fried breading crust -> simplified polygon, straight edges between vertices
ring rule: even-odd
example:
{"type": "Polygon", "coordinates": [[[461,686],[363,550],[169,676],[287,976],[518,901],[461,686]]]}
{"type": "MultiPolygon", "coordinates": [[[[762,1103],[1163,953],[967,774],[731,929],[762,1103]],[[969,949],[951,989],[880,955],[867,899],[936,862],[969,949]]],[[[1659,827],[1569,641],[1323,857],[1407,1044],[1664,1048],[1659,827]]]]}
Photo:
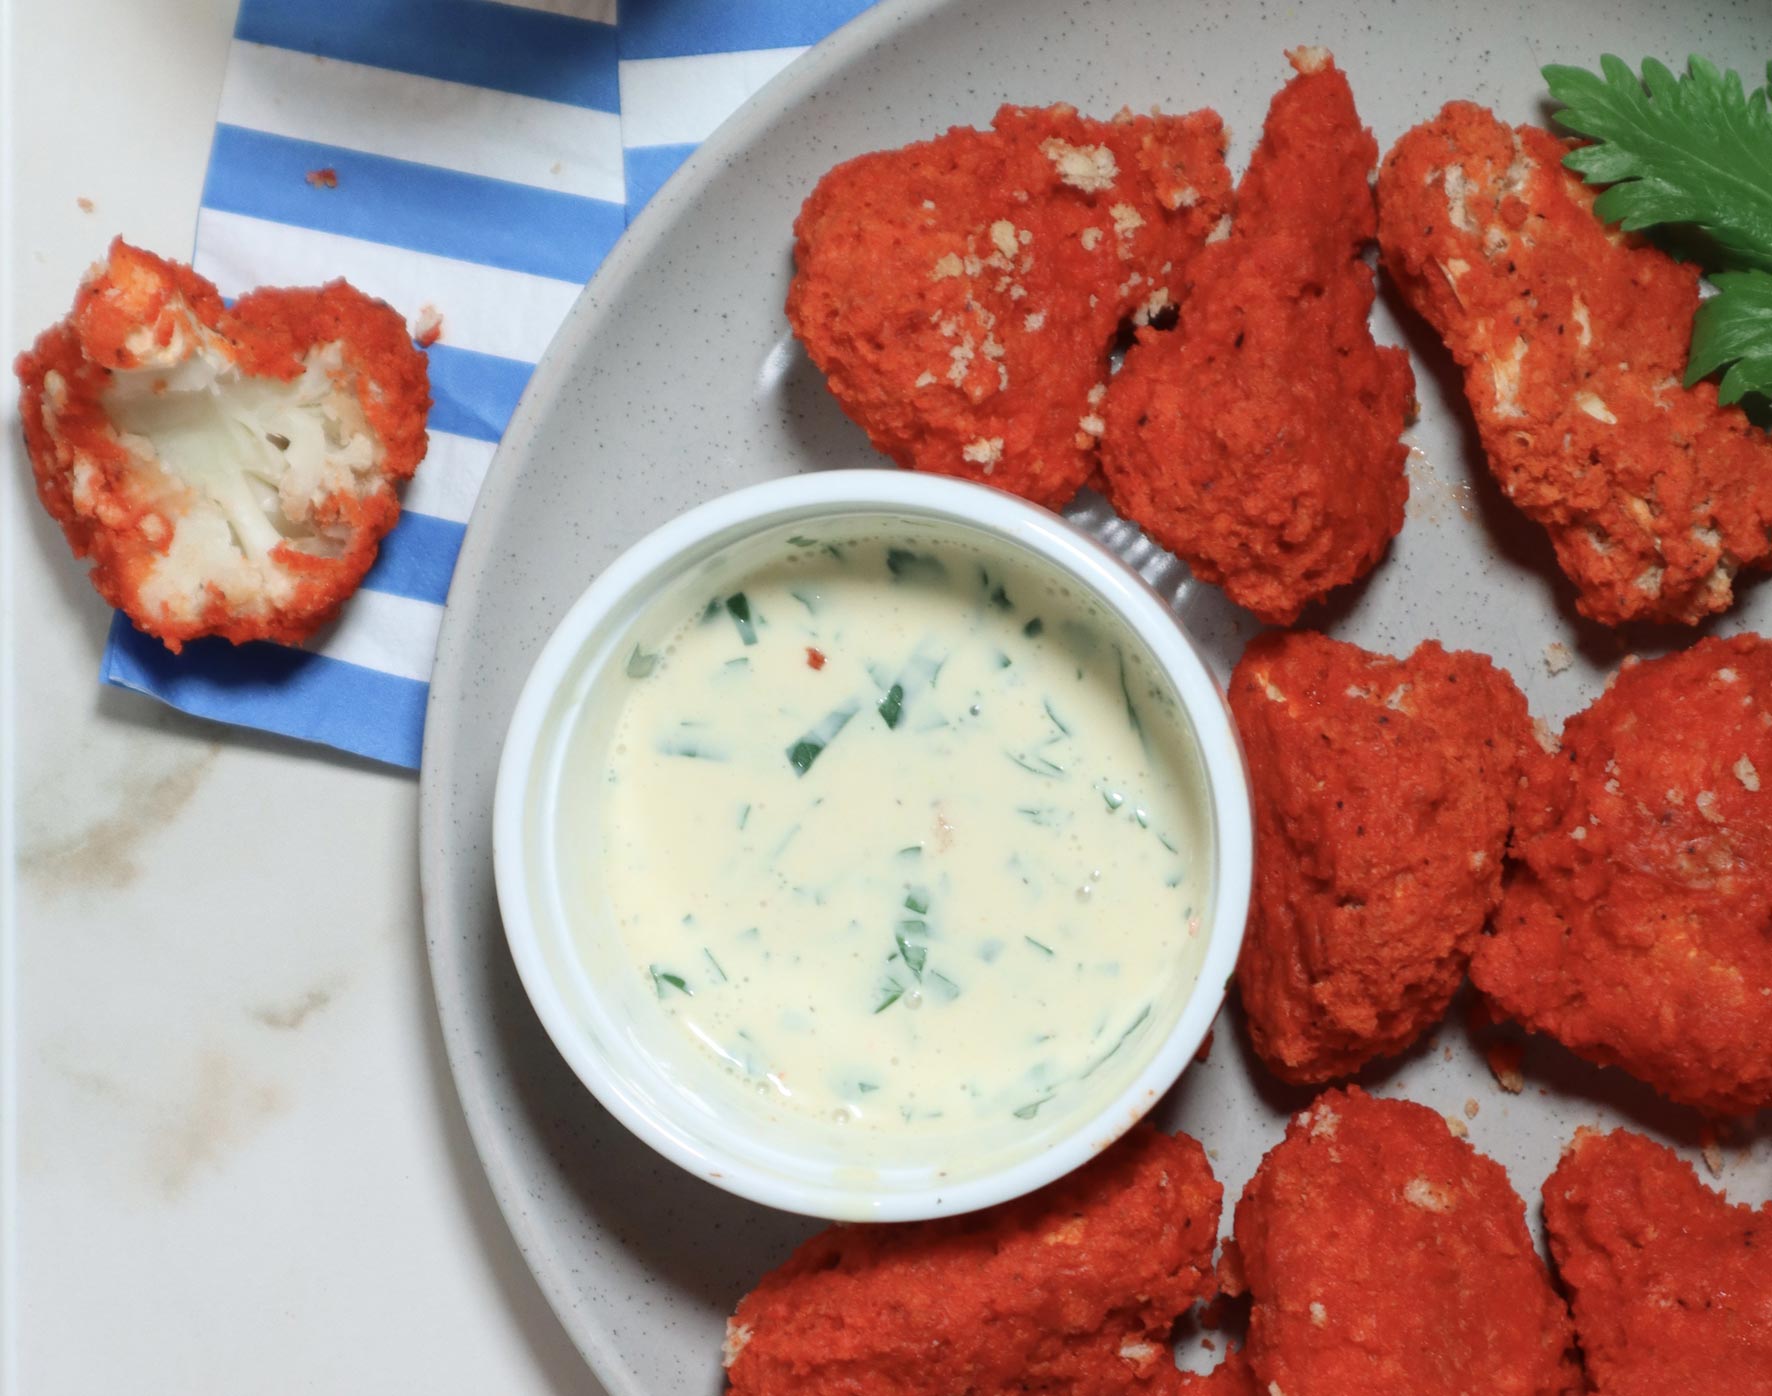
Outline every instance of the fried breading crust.
{"type": "Polygon", "coordinates": [[[1214,112],[1091,120],[1063,105],[1042,109],[1004,106],[986,132],[958,126],[937,139],[849,160],[823,176],[795,221],[795,274],[786,306],[791,325],[847,414],[866,430],[874,445],[902,465],[984,481],[1054,508],[1065,504],[1094,470],[1110,350],[1123,320],[1146,316],[1175,298],[1184,270],[1230,205],[1222,125],[1214,112]]]}
{"type": "MultiPolygon", "coordinates": [[[[73,312],[17,358],[21,416],[39,498],[61,527],[76,557],[93,559],[91,581],[103,597],[174,651],[198,636],[299,643],[334,616],[364,577],[400,511],[394,485],[410,477],[427,449],[428,368],[396,311],[339,280],[317,289],[258,289],[226,307],[213,285],[190,269],[118,241],[78,292],[73,312]],[[169,402],[195,368],[228,376],[217,397],[255,381],[289,386],[315,375],[326,393],[348,403],[351,429],[372,445],[373,458],[327,467],[282,498],[285,527],[308,538],[312,551],[261,518],[258,527],[276,541],[249,560],[209,491],[215,465],[158,456],[156,442],[125,430],[112,416],[121,383],[130,379],[137,400],[158,395],[169,402]],[[228,567],[205,571],[218,558],[228,567]]],[[[280,507],[248,498],[260,485],[248,482],[229,502],[237,512],[270,514],[280,507]]],[[[215,443],[217,451],[246,462],[266,444],[235,439],[215,443]]],[[[337,426],[336,405],[317,400],[308,407],[337,426]]],[[[197,387],[188,397],[207,402],[212,395],[197,387]]]]}
{"type": "Polygon", "coordinates": [[[1772,549],[1772,444],[1735,408],[1718,407],[1714,385],[1681,388],[1693,315],[1698,303],[1698,270],[1602,225],[1591,213],[1595,193],[1560,165],[1568,146],[1540,128],[1508,128],[1482,107],[1459,102],[1405,135],[1388,154],[1379,181],[1379,233],[1384,267],[1444,341],[1459,365],[1490,467],[1510,500],[1547,529],[1583,614],[1608,625],[1641,620],[1691,623],[1731,605],[1733,573],[1743,565],[1763,565],[1772,549]]]}
{"type": "Polygon", "coordinates": [[[1103,459],[1113,505],[1238,603],[1272,624],[1291,624],[1303,606],[1369,572],[1403,523],[1408,488],[1401,432],[1413,405],[1413,377],[1403,350],[1375,347],[1366,319],[1374,298],[1373,274],[1358,256],[1376,226],[1369,178],[1378,153],[1371,135],[1360,123],[1346,78],[1320,49],[1291,54],[1299,73],[1273,100],[1260,144],[1241,183],[1231,234],[1193,262],[1175,331],[1144,330],[1109,386],[1103,459]]]}
{"type": "Polygon", "coordinates": [[[1293,1396],[1544,1396],[1583,1390],[1572,1356],[1570,1321],[1527,1234],[1524,1207],[1500,1166],[1452,1136],[1443,1118],[1407,1101],[1374,1099],[1357,1089],[1327,1092],[1290,1123],[1285,1140],[1268,1153],[1235,1209],[1235,1257],[1254,1302],[1246,1350],[1260,1390],[1293,1396]]]}
{"type": "Polygon", "coordinates": [[[1174,1318],[1214,1288],[1211,1264],[1222,1194],[1196,1141],[1140,1126],[1092,1163],[1026,1198],[968,1216],[909,1224],[832,1227],[809,1241],[742,1300],[728,1326],[728,1374],[734,1396],[892,1396],[921,1391],[952,1393],[1049,1392],[1085,1396],[1144,1391],[1174,1365],[1167,1338],[1174,1318]]]}
{"type": "Polygon", "coordinates": [[[1685,652],[1624,668],[1596,703],[1567,722],[1558,754],[1532,753],[1503,903],[1472,964],[1472,978],[1502,1011],[1596,1062],[1623,1067],[1675,1100],[1720,1111],[1748,1111],[1772,1104],[1772,755],[1772,645],[1755,635],[1703,639],[1685,652]]]}
{"type": "Polygon", "coordinates": [[[1603,1134],[1581,1130],[1544,1187],[1544,1210],[1557,1269],[1571,1297],[1576,1328],[1590,1380],[1604,1396],[1704,1396],[1772,1392],[1772,1202],[1754,1210],[1704,1186],[1693,1169],[1667,1148],[1624,1130],[1603,1134]]]}
{"type": "Polygon", "coordinates": [[[1286,1080],[1310,1083],[1352,1073],[1372,1058],[1400,1051],[1442,1016],[1500,894],[1511,802],[1519,788],[1522,755],[1533,739],[1525,700],[1508,675],[1479,654],[1446,651],[1430,640],[1401,662],[1309,631],[1258,636],[1233,673],[1229,697],[1248,763],[1256,815],[1257,877],[1237,977],[1253,1043],[1268,1068],[1286,1080]]]}

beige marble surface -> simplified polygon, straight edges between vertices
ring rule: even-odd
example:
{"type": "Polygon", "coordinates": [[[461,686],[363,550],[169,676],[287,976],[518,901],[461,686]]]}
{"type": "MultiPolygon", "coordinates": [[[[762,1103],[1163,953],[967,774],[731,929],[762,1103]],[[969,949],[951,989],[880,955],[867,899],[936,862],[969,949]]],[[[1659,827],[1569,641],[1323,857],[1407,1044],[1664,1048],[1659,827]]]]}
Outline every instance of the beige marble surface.
{"type": "MultiPolygon", "coordinates": [[[[410,777],[179,716],[142,697],[100,688],[95,676],[109,614],[27,490],[8,392],[0,560],[11,595],[12,812],[17,849],[6,950],[8,1111],[16,1131],[0,1238],[8,1252],[3,1390],[21,1396],[116,1392],[239,1393],[377,1391],[560,1393],[596,1390],[524,1268],[479,1174],[441,1054],[424,958],[415,869],[416,784],[410,777]]],[[[117,231],[160,252],[188,256],[234,0],[14,0],[1,50],[10,66],[5,121],[13,159],[7,358],[65,309],[80,273],[117,231]]]]}

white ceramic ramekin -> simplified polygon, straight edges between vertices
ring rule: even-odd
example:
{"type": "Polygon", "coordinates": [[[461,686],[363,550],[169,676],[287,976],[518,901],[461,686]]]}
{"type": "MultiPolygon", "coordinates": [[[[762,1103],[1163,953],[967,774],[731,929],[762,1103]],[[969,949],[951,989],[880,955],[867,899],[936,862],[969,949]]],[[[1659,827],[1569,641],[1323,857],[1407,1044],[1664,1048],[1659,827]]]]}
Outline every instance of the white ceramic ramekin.
{"type": "Polygon", "coordinates": [[[1202,657],[1161,599],[1121,561],[1055,515],[998,491],[932,475],[880,470],[840,470],[792,476],[735,492],[691,511],[645,537],[613,563],[571,608],[537,659],[517,704],[503,749],[495,797],[494,852],[498,897],[509,944],[525,988],[555,1045],[596,1098],[634,1133],[682,1167],[739,1195],[792,1212],[846,1220],[906,1220],[968,1211],[1022,1195],[1081,1165],[1131,1127],[1193,1059],[1217,1012],[1240,949],[1252,876],[1252,820],[1245,770],[1229,712],[1202,657]],[[1177,700],[1173,718],[1191,727],[1211,844],[1202,931],[1208,937],[1199,973],[1183,999],[1164,1005],[1165,1031],[1152,1032],[1099,1099],[1092,1095],[1054,1126],[1029,1130],[1024,1148],[992,1147],[973,1159],[963,1138],[935,1142],[907,1133],[899,1155],[890,1140],[767,1120],[731,1092],[695,1090],[673,1042],[652,1031],[621,986],[631,977],[601,959],[603,935],[564,883],[559,828],[562,782],[583,776],[585,717],[616,690],[637,629],[666,596],[764,536],[817,526],[867,526],[882,519],[973,534],[978,542],[1065,578],[1110,611],[1142,646],[1177,700]]]}

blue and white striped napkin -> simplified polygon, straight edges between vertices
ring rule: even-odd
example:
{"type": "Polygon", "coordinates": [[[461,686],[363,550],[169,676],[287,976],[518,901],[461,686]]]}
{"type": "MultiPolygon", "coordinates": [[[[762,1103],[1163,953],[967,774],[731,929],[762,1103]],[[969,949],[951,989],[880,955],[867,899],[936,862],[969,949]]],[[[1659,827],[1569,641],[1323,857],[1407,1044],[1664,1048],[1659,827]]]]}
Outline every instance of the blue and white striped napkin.
{"type": "Polygon", "coordinates": [[[428,350],[433,398],[429,454],[406,492],[404,512],[369,576],[336,625],[304,649],[202,641],[175,656],[116,617],[101,677],[200,716],[317,742],[393,764],[416,768],[442,605],[472,505],[496,445],[533,367],[578,293],[632,217],[703,138],[777,71],[872,0],[627,0],[619,21],[610,0],[242,0],[198,219],[194,265],[230,298],[256,285],[310,285],[341,276],[398,308],[417,329],[431,312],[441,316],[441,339],[428,350]]]}

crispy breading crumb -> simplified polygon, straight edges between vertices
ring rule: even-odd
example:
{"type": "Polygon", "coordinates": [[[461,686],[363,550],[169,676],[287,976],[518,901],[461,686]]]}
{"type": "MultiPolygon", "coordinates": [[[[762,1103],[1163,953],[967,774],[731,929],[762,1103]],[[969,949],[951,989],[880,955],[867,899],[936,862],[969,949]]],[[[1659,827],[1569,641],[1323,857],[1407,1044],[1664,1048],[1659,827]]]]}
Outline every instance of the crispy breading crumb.
{"type": "Polygon", "coordinates": [[[1117,236],[1124,238],[1131,236],[1136,230],[1145,226],[1145,220],[1133,206],[1123,203],[1112,205],[1109,211],[1117,236]]]}
{"type": "Polygon", "coordinates": [[[1463,1107],[1465,1116],[1469,1119],[1474,1119],[1479,1113],[1480,1109],[1479,1102],[1473,1097],[1467,1099],[1463,1107]]]}
{"type": "Polygon", "coordinates": [[[1700,1137],[1700,1152],[1708,1171],[1714,1178],[1722,1175],[1723,1157],[1718,1130],[1714,1125],[1708,1123],[1701,1128],[1700,1137]]]}
{"type": "Polygon", "coordinates": [[[1100,193],[1112,188],[1119,171],[1113,151],[1104,145],[1076,146],[1054,136],[1042,142],[1041,149],[1053,163],[1061,182],[1087,193],[1100,193]]]}
{"type": "Polygon", "coordinates": [[[1550,674],[1557,675],[1567,670],[1573,665],[1573,657],[1567,645],[1561,642],[1554,642],[1546,645],[1544,652],[1544,663],[1550,674]]]}
{"type": "Polygon", "coordinates": [[[1761,788],[1759,775],[1754,764],[1747,755],[1743,754],[1735,764],[1732,769],[1737,779],[1748,791],[1757,793],[1761,788]]]}
{"type": "Polygon", "coordinates": [[[1522,1069],[1523,1047],[1519,1042],[1508,1040],[1499,1040],[1485,1044],[1483,1049],[1485,1058],[1490,1070],[1501,1089],[1511,1094],[1520,1094],[1525,1086],[1522,1069]]]}
{"type": "Polygon", "coordinates": [[[316,188],[334,189],[338,187],[339,180],[336,170],[331,167],[324,167],[308,171],[305,177],[307,183],[316,188]]]}
{"type": "Polygon", "coordinates": [[[89,197],[81,196],[76,199],[77,206],[84,212],[89,214],[95,212],[95,206],[93,201],[89,197]]]}
{"type": "Polygon", "coordinates": [[[443,318],[440,312],[432,305],[428,303],[422,306],[412,325],[413,340],[422,347],[428,348],[438,342],[442,335],[443,325],[443,318]]]}
{"type": "Polygon", "coordinates": [[[1446,1116],[1446,1121],[1448,1128],[1455,1138],[1463,1140],[1469,1138],[1469,1130],[1464,1120],[1456,1116],[1446,1116]]]}
{"type": "Polygon", "coordinates": [[[962,458],[974,463],[991,466],[1001,459],[1003,447],[1003,438],[979,438],[962,449],[962,458]]]}

